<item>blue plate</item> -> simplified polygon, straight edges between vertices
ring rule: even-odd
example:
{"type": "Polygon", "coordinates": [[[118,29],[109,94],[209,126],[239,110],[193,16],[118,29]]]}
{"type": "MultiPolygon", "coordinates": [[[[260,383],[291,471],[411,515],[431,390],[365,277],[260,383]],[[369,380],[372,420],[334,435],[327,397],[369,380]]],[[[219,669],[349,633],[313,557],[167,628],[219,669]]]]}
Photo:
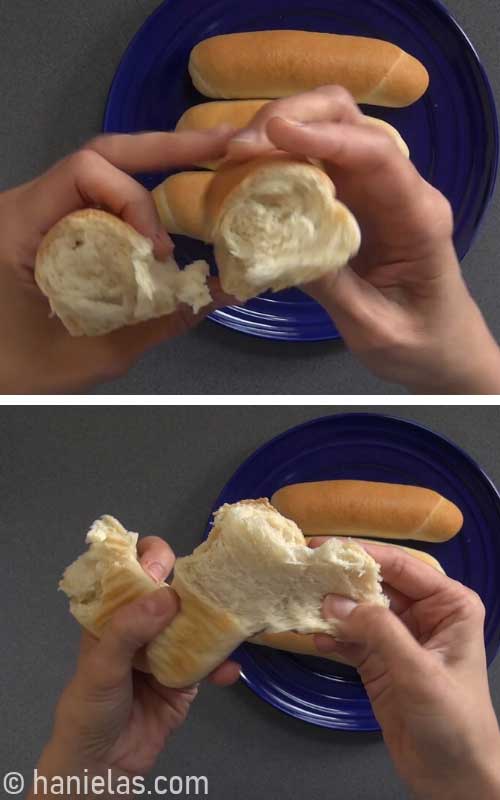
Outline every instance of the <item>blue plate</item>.
{"type": "MultiPolygon", "coordinates": [[[[367,108],[368,112],[395,125],[409,144],[414,162],[422,175],[449,198],[455,213],[455,244],[460,257],[465,256],[473,240],[493,192],[498,164],[498,127],[494,99],[486,74],[470,41],[443,5],[435,0],[322,0],[253,0],[250,4],[236,0],[166,0],[147,21],[130,45],[116,75],[109,97],[104,126],[106,132],[131,132],[173,129],[185,109],[206,99],[193,88],[187,69],[190,51],[200,40],[217,34],[262,29],[289,28],[370,36],[390,40],[419,58],[430,71],[431,86],[424,98],[409,109],[394,110],[367,108]]],[[[292,341],[315,341],[339,338],[324,309],[296,289],[255,299],[243,307],[235,306],[213,313],[210,318],[224,326],[263,338],[292,341]]],[[[207,257],[215,267],[210,249],[193,240],[178,237],[177,255],[181,264],[207,257]]],[[[145,186],[152,189],[166,177],[166,173],[139,176],[145,186]]]]}
{"type": "MultiPolygon", "coordinates": [[[[437,544],[410,542],[411,547],[424,549],[438,559],[449,576],[472,588],[481,596],[486,608],[485,639],[488,661],[492,661],[500,647],[500,536],[500,496],[489,478],[469,456],[452,442],[415,423],[376,414],[338,414],[318,419],[288,430],[261,447],[242,464],[224,488],[214,504],[213,511],[223,504],[250,498],[269,497],[279,488],[290,483],[334,479],[359,479],[409,484],[432,488],[457,504],[464,514],[463,530],[450,542],[437,544]]],[[[312,724],[330,728],[358,731],[373,731],[379,729],[363,687],[355,670],[327,660],[295,655],[254,645],[244,645],[234,654],[242,666],[242,678],[255,693],[282,711],[312,724]]],[[[205,532],[205,538],[210,530],[210,522],[205,532]]]]}

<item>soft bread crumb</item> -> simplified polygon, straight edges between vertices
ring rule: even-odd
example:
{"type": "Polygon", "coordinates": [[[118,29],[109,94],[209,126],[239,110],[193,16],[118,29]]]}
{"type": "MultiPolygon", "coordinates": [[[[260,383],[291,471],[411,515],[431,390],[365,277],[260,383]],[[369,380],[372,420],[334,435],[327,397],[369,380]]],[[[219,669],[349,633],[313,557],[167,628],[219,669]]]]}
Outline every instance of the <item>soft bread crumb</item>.
{"type": "Polygon", "coordinates": [[[154,258],[152,242],[118,219],[103,211],[77,212],[65,218],[48,234],[39,251],[36,268],[36,279],[41,289],[48,298],[52,309],[73,336],[100,336],[122,327],[173,313],[181,302],[189,304],[195,313],[212,302],[207,283],[209,268],[205,262],[197,262],[181,272],[173,258],[162,264],[154,258]]]}
{"type": "Polygon", "coordinates": [[[279,632],[293,630],[304,633],[332,631],[332,623],[322,617],[321,606],[324,595],[335,593],[361,601],[387,606],[388,602],[382,593],[379,567],[364,549],[350,540],[331,539],[317,549],[308,548],[300,529],[291,521],[283,517],[265,500],[224,505],[215,515],[213,529],[207,540],[196,549],[191,556],[177,560],[176,576],[198,594],[235,615],[253,631],[279,632]]]}
{"type": "Polygon", "coordinates": [[[338,271],[358,252],[361,241],[359,226],[350,211],[335,198],[335,188],[324,172],[310,164],[271,164],[246,177],[228,197],[223,205],[214,233],[215,252],[224,290],[242,301],[268,290],[277,291],[309,282],[329,273],[338,271]]]}

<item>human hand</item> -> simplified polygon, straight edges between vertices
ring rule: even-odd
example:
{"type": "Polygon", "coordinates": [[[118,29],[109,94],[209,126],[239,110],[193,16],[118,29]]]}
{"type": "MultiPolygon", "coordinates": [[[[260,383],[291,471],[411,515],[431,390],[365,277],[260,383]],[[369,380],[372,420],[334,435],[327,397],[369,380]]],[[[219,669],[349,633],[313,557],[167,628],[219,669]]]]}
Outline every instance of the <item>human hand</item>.
{"type": "Polygon", "coordinates": [[[340,87],[330,86],[267,104],[259,111],[251,125],[233,138],[228,150],[228,158],[249,159],[274,148],[321,160],[335,185],[339,197],[356,216],[362,231],[362,249],[350,265],[334,276],[328,276],[304,288],[324,307],[334,320],[348,347],[375,375],[418,392],[455,393],[500,393],[500,352],[464,282],[453,245],[453,215],[447,199],[423,179],[385,131],[368,124],[350,94],[340,87]]]}
{"type": "MultiPolygon", "coordinates": [[[[80,654],[75,675],[63,693],[56,712],[53,734],[45,750],[38,768],[39,775],[83,775],[86,769],[91,776],[106,776],[111,769],[113,780],[146,774],[153,766],[167,739],[185,720],[197,692],[197,686],[180,690],[163,687],[151,674],[134,669],[133,665],[145,666],[145,656],[140,650],[173,620],[178,609],[177,594],[167,586],[120,609],[109,622],[100,641],[87,633],[83,634],[80,654]]],[[[155,580],[162,582],[171,572],[175,559],[173,552],[164,541],[156,537],[148,537],[138,541],[138,551],[142,566],[155,580]]],[[[210,675],[210,681],[222,687],[233,683],[239,678],[239,664],[227,661],[210,675]]]]}
{"type": "Polygon", "coordinates": [[[156,259],[166,260],[174,248],[162,226],[151,194],[126,173],[160,170],[223,155],[233,131],[226,127],[209,132],[160,133],[101,137],[91,142],[80,151],[60,162],[39,178],[0,195],[0,341],[0,392],[8,394],[75,392],[123,375],[145,351],[172,337],[185,333],[215,308],[227,305],[228,300],[214,279],[210,286],[215,303],[195,315],[184,305],[174,314],[120,330],[99,338],[72,338],[58,318],[51,318],[48,302],[38,289],[34,279],[34,268],[37,250],[43,237],[54,224],[71,212],[87,207],[103,206],[153,241],[156,259]]]}
{"type": "MultiPolygon", "coordinates": [[[[399,774],[419,800],[465,800],[475,796],[488,800],[500,798],[500,733],[490,697],[483,636],[484,608],[478,596],[458,582],[450,579],[401,550],[362,542],[363,546],[381,566],[384,588],[391,601],[391,610],[353,602],[333,595],[325,598],[323,612],[326,618],[340,619],[336,640],[324,635],[315,637],[317,650],[339,655],[358,670],[383,733],[384,739],[399,774]]],[[[314,539],[311,546],[318,546],[324,539],[314,539]]]]}

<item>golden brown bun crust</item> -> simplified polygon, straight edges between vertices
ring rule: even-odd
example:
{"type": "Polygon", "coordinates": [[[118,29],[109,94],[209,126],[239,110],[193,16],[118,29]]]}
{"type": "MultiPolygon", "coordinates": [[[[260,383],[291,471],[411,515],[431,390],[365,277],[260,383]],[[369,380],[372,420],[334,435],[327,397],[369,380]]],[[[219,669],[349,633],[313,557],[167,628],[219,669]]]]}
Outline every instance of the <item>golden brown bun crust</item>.
{"type": "Polygon", "coordinates": [[[210,235],[205,223],[205,195],[213,178],[213,172],[193,172],[178,173],[168,178],[154,190],[153,195],[161,220],[167,231],[171,233],[184,235],[210,243],[210,235]]]}
{"type": "Polygon", "coordinates": [[[218,101],[199,104],[188,109],[182,116],[176,126],[176,131],[191,130],[200,130],[209,129],[224,124],[230,124],[237,128],[246,127],[260,109],[271,101],[260,99],[259,100],[225,101],[218,101]]]}
{"type": "Polygon", "coordinates": [[[344,535],[373,538],[410,539],[425,541],[447,541],[459,532],[463,523],[462,513],[455,505],[437,493],[424,488],[394,484],[346,480],[297,484],[284,487],[273,495],[272,503],[285,516],[293,520],[303,530],[305,535],[344,535]]]}
{"type": "MultiPolygon", "coordinates": [[[[237,128],[242,128],[247,126],[259,110],[270,101],[266,100],[245,100],[243,101],[217,101],[200,104],[190,108],[183,114],[176,126],[176,131],[193,130],[205,130],[225,124],[229,124],[237,128]]],[[[198,163],[197,166],[212,170],[218,169],[224,159],[198,163]]]]}
{"type": "Polygon", "coordinates": [[[273,30],[217,36],[203,41],[194,48],[190,61],[190,74],[197,89],[208,97],[221,98],[274,98],[287,96],[329,84],[340,84],[350,91],[357,102],[372,103],[395,107],[404,107],[418,100],[428,88],[429,78],[427,71],[421,63],[391,43],[369,38],[288,30],[273,30]]]}
{"type": "Polygon", "coordinates": [[[195,594],[176,575],[171,585],[180,598],[181,609],[170,625],[159,634],[147,648],[147,658],[153,674],[161,684],[173,688],[183,688],[198,682],[219,665],[245,638],[245,631],[233,615],[214,606],[195,594]]]}

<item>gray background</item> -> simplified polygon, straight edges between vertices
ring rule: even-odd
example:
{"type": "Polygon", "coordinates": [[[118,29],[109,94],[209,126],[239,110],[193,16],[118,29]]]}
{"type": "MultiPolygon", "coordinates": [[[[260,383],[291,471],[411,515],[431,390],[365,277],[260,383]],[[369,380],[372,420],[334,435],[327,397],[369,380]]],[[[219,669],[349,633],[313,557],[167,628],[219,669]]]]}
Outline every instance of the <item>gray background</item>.
{"type": "MultiPolygon", "coordinates": [[[[27,180],[99,132],[108,89],[124,49],[147,15],[160,3],[155,0],[45,0],[0,0],[0,190],[27,180]]],[[[338,344],[294,345],[261,341],[225,330],[209,322],[183,339],[165,344],[146,357],[125,378],[97,391],[108,393],[155,393],[176,394],[233,393],[301,394],[398,393],[402,390],[377,381],[338,344]]],[[[464,265],[467,280],[498,340],[500,336],[498,301],[500,294],[498,219],[500,207],[497,195],[478,240],[464,265]]],[[[500,58],[498,44],[500,29],[497,0],[448,0],[448,4],[475,43],[490,75],[496,96],[500,96],[500,58]]]]}
{"type": "MultiPolygon", "coordinates": [[[[55,591],[62,569],[82,551],[84,534],[92,520],[106,511],[119,517],[130,529],[166,537],[178,554],[186,554],[199,542],[212,503],[235,469],[255,448],[293,424],[344,409],[340,407],[300,408],[80,408],[4,409],[0,412],[0,498],[4,545],[0,578],[1,630],[0,706],[3,724],[0,748],[0,777],[11,769],[29,775],[50,729],[50,718],[59,692],[72,671],[78,639],[77,626],[67,612],[66,599],[55,591]]],[[[325,731],[287,717],[260,700],[242,684],[223,690],[205,685],[189,719],[163,752],[155,772],[160,775],[207,775],[211,796],[221,800],[293,797],[299,800],[396,800],[404,795],[379,736],[325,731]]],[[[415,408],[372,409],[420,421],[454,440],[479,461],[500,486],[500,455],[495,443],[500,440],[500,415],[497,408],[415,408]]],[[[500,712],[500,658],[490,671],[495,707],[500,712]]]]}

